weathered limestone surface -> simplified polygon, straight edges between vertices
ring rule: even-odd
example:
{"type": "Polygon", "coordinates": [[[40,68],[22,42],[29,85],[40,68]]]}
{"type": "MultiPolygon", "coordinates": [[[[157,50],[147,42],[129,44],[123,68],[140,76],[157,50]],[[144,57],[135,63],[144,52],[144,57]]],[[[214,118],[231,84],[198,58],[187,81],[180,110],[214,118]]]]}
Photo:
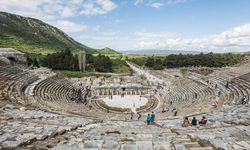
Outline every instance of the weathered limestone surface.
{"type": "Polygon", "coordinates": [[[0,48],[0,60],[1,60],[6,63],[9,64],[10,64],[10,60],[7,59],[10,58],[10,57],[15,59],[18,62],[24,64],[26,64],[27,60],[27,59],[24,53],[18,51],[12,48],[0,48]]]}
{"type": "MultiPolygon", "coordinates": [[[[39,110],[21,109],[13,105],[7,104],[1,108],[0,113],[1,113],[0,126],[0,144],[1,148],[6,149],[50,149],[57,150],[80,149],[78,150],[87,149],[98,149],[96,150],[105,149],[110,150],[108,149],[137,150],[158,150],[187,149],[190,147],[196,147],[200,148],[204,147],[196,142],[191,140],[186,134],[179,135],[168,128],[152,125],[146,125],[146,123],[142,121],[106,121],[102,122],[98,121],[94,121],[77,116],[70,116],[62,115],[41,111],[39,110]]],[[[213,147],[205,145],[205,147],[213,147]]]]}
{"type": "MultiPolygon", "coordinates": [[[[185,128],[181,127],[181,119],[169,120],[160,120],[156,122],[166,127],[170,127],[180,134],[187,134],[193,138],[206,139],[204,140],[208,141],[217,148],[220,148],[229,150],[233,150],[237,149],[242,150],[250,150],[250,110],[248,106],[238,105],[240,106],[224,106],[224,108],[217,110],[213,112],[204,114],[208,119],[208,123],[204,126],[194,127],[190,126],[185,128]]],[[[195,118],[200,119],[203,115],[199,115],[195,118]]],[[[189,118],[190,121],[193,118],[189,118]]]]}

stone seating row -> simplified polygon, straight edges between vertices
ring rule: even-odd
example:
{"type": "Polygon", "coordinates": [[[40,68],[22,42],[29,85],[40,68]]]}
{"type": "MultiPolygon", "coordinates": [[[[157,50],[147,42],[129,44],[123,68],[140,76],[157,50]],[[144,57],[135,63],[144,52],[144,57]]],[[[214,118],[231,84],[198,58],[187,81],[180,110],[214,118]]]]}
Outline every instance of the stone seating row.
{"type": "Polygon", "coordinates": [[[38,79],[38,77],[31,74],[29,74],[29,72],[21,70],[16,67],[12,67],[10,66],[6,67],[0,66],[0,79],[3,84],[1,92],[2,97],[3,97],[6,99],[19,103],[23,104],[27,102],[26,101],[24,97],[24,92],[27,86],[38,79]]]}
{"type": "Polygon", "coordinates": [[[72,86],[70,82],[63,78],[53,77],[44,80],[37,84],[34,89],[34,97],[37,101],[37,106],[40,108],[52,111],[76,114],[81,115],[85,115],[83,116],[92,118],[97,118],[101,115],[98,115],[95,110],[91,110],[88,107],[81,103],[75,103],[77,102],[71,100],[71,95],[75,93],[73,93],[74,86],[72,86]]]}
{"type": "Polygon", "coordinates": [[[223,86],[227,91],[226,95],[225,93],[226,100],[226,104],[239,104],[241,99],[245,96],[248,96],[249,98],[250,94],[249,90],[250,88],[250,82],[246,81],[239,77],[232,79],[231,82],[228,81],[221,77],[213,77],[213,78],[209,80],[213,81],[213,82],[223,86]],[[226,85],[226,81],[227,82],[229,83],[229,87],[227,89],[226,85]]]}
{"type": "Polygon", "coordinates": [[[189,109],[200,108],[200,106],[204,106],[205,107],[212,104],[212,99],[214,98],[215,94],[213,90],[205,84],[185,78],[177,78],[169,88],[169,90],[165,89],[161,93],[163,96],[163,100],[164,102],[163,107],[174,108],[178,111],[185,111],[185,109],[189,109]]]}

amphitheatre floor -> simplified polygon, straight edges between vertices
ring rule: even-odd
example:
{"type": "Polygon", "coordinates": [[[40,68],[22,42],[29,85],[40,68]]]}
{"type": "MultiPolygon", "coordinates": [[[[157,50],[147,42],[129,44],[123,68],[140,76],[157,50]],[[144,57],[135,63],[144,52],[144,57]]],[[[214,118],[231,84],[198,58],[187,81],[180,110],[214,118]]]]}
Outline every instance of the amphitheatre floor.
{"type": "Polygon", "coordinates": [[[138,107],[145,105],[147,102],[148,101],[146,97],[144,97],[137,95],[123,95],[125,96],[117,95],[113,95],[111,100],[110,96],[103,98],[102,98],[105,103],[110,106],[114,107],[125,108],[130,108],[135,114],[136,112],[136,108],[140,108],[138,107]]]}

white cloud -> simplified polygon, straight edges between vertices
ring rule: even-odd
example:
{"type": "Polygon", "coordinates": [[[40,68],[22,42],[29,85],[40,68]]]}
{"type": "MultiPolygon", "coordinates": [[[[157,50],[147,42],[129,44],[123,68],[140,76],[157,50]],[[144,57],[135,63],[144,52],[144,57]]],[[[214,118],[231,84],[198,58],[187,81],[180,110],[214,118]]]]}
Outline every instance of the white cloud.
{"type": "Polygon", "coordinates": [[[81,15],[92,16],[98,15],[105,14],[115,9],[116,7],[117,9],[117,5],[113,2],[109,0],[97,0],[91,3],[87,3],[83,5],[83,9],[80,13],[81,15]]]}
{"type": "Polygon", "coordinates": [[[91,34],[85,35],[81,35],[77,37],[76,38],[77,41],[84,43],[91,47],[95,48],[99,48],[108,47],[118,50],[126,49],[135,44],[131,36],[125,35],[124,34],[120,32],[108,31],[100,31],[91,34]]]}
{"type": "Polygon", "coordinates": [[[144,4],[144,5],[154,8],[159,8],[166,5],[171,5],[181,3],[183,3],[189,0],[134,0],[134,5],[136,5],[136,6],[144,4]]]}
{"type": "Polygon", "coordinates": [[[134,5],[138,5],[143,3],[143,0],[134,0],[134,5]]]}
{"type": "Polygon", "coordinates": [[[81,4],[82,4],[84,0],[71,0],[70,3],[73,4],[78,4],[76,5],[81,4]]]}
{"type": "Polygon", "coordinates": [[[167,32],[135,32],[135,35],[138,39],[143,40],[155,40],[164,39],[175,38],[181,35],[177,34],[179,33],[167,32]]]}
{"type": "Polygon", "coordinates": [[[101,27],[98,25],[96,26],[95,26],[92,28],[94,32],[95,31],[99,31],[101,27]]]}
{"type": "Polygon", "coordinates": [[[155,8],[159,8],[165,4],[159,3],[152,3],[150,6],[155,8]]]}
{"type": "Polygon", "coordinates": [[[70,33],[74,32],[78,32],[85,31],[88,27],[87,25],[83,24],[76,24],[76,23],[64,20],[59,20],[53,23],[54,25],[55,23],[55,27],[56,26],[60,29],[66,32],[72,32],[70,33]]]}
{"type": "Polygon", "coordinates": [[[105,32],[99,31],[91,34],[79,36],[76,38],[79,42],[83,42],[90,46],[95,47],[93,48],[111,47],[118,50],[131,50],[148,49],[171,50],[192,50],[203,51],[224,52],[250,51],[250,23],[241,26],[235,27],[218,34],[203,37],[191,38],[186,38],[182,35],[178,33],[170,32],[145,32],[147,31],[131,33],[114,32],[108,31],[110,32],[105,32]]]}
{"type": "Polygon", "coordinates": [[[76,15],[74,10],[68,7],[65,7],[62,12],[61,16],[64,17],[72,17],[76,15]]]}
{"type": "Polygon", "coordinates": [[[138,49],[167,49],[190,50],[194,50],[219,51],[249,51],[250,49],[250,23],[244,25],[233,28],[219,34],[214,35],[205,37],[197,38],[184,38],[180,35],[176,33],[170,33],[162,32],[164,33],[157,32],[159,33],[146,32],[138,34],[139,33],[135,33],[138,39],[137,44],[135,47],[138,49]]]}

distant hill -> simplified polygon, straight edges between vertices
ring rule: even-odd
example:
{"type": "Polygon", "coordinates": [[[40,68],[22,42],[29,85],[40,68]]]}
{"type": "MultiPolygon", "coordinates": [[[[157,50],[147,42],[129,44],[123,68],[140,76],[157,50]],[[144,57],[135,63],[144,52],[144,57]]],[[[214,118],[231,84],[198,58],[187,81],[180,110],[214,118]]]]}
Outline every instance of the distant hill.
{"type": "Polygon", "coordinates": [[[174,50],[129,50],[127,51],[121,51],[125,54],[139,54],[144,55],[142,54],[147,55],[164,55],[177,54],[181,54],[179,53],[186,54],[198,54],[202,52],[196,51],[190,51],[174,50]]]}
{"type": "Polygon", "coordinates": [[[0,12],[0,47],[9,47],[17,49],[24,52],[33,53],[44,54],[57,52],[62,50],[66,48],[70,48],[74,53],[80,50],[84,50],[88,53],[94,53],[98,52],[94,49],[84,45],[76,41],[59,29],[43,22],[37,19],[29,18],[4,12],[0,12]]]}
{"type": "Polygon", "coordinates": [[[114,50],[110,48],[106,47],[107,48],[100,49],[97,51],[101,54],[111,54],[116,55],[117,54],[121,54],[121,53],[114,50]]]}

